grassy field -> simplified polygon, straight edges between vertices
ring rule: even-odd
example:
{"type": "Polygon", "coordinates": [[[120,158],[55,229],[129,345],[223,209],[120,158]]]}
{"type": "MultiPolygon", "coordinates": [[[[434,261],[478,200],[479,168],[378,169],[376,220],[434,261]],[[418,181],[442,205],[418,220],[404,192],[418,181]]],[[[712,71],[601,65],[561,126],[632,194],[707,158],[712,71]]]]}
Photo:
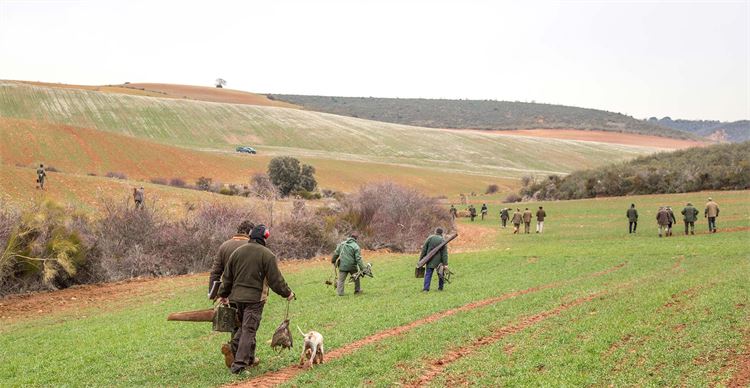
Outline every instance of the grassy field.
{"type": "Polygon", "coordinates": [[[117,133],[155,142],[192,148],[231,151],[239,144],[250,144],[266,155],[284,154],[325,159],[379,163],[397,166],[425,167],[443,172],[491,176],[499,178],[516,178],[529,173],[566,173],[576,170],[629,159],[660,150],[654,147],[622,145],[580,141],[514,136],[475,131],[445,130],[399,125],[287,108],[148,97],[68,88],[46,87],[0,81],[0,117],[94,129],[117,133]]]}
{"type": "Polygon", "coordinates": [[[260,385],[271,382],[294,386],[426,385],[449,386],[471,383],[486,386],[517,385],[552,386],[699,386],[728,384],[737,371],[740,353],[750,344],[750,245],[749,191],[600,199],[543,203],[548,213],[544,234],[512,235],[509,229],[498,230],[497,205],[491,204],[491,218],[474,225],[497,230],[492,240],[481,246],[461,246],[462,253],[450,254],[450,265],[456,275],[444,292],[420,293],[421,280],[413,278],[414,255],[368,254],[366,260],[373,262],[376,278],[363,281],[364,296],[352,296],[350,284],[343,299],[322,283],[329,276],[330,265],[323,261],[285,264],[282,269],[299,299],[291,304],[291,325],[320,331],[325,337],[328,362],[309,371],[290,366],[297,362],[300,340],[294,351],[274,353],[266,343],[283,316],[286,303],[274,295],[267,305],[258,337],[261,365],[247,376],[235,377],[226,372],[218,349],[228,335],[210,332],[210,324],[165,322],[169,312],[207,308],[205,297],[206,275],[172,278],[105,287],[68,290],[32,298],[0,300],[0,380],[7,386],[211,386],[233,383],[260,385]],[[688,201],[700,204],[711,194],[721,207],[717,234],[705,234],[706,222],[700,219],[697,236],[656,237],[655,208],[666,203],[678,207],[688,201]],[[632,201],[641,211],[638,235],[628,235],[624,211],[632,201]]]}

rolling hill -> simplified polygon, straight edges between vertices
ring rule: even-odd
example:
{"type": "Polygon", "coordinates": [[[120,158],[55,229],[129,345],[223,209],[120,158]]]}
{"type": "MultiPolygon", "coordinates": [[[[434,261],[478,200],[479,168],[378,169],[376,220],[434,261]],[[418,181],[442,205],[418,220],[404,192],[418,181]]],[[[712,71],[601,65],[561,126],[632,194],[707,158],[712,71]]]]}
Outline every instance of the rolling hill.
{"type": "Polygon", "coordinates": [[[444,130],[393,124],[288,108],[219,103],[139,96],[74,89],[44,87],[0,81],[0,116],[5,117],[107,131],[154,142],[193,149],[231,152],[237,144],[254,145],[264,156],[287,154],[304,158],[387,164],[393,166],[426,168],[434,171],[504,178],[517,178],[526,174],[568,173],[575,170],[628,159],[657,151],[658,147],[621,145],[595,142],[514,136],[481,131],[444,130]]]}
{"type": "Polygon", "coordinates": [[[270,94],[269,98],[298,105],[310,110],[393,123],[439,128],[501,130],[534,129],[568,129],[595,130],[632,133],[684,139],[699,139],[695,135],[682,131],[664,127],[618,113],[560,105],[503,101],[479,100],[418,99],[311,96],[296,95],[270,94]]]}
{"type": "Polygon", "coordinates": [[[733,122],[726,122],[707,120],[673,120],[668,117],[660,119],[652,118],[648,121],[662,126],[688,132],[717,141],[740,142],[750,140],[750,120],[741,120],[733,122]]]}

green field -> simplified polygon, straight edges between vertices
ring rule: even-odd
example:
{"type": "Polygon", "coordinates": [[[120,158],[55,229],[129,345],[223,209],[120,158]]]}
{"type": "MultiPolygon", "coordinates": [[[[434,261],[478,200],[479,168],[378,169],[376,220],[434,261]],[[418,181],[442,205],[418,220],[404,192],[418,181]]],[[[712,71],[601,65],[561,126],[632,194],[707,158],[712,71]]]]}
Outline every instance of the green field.
{"type": "Polygon", "coordinates": [[[383,163],[398,167],[418,167],[438,171],[503,178],[517,178],[526,174],[568,173],[575,170],[597,166],[655,152],[658,148],[577,141],[504,135],[475,131],[453,131],[385,123],[296,109],[159,98],[73,89],[47,87],[0,81],[0,117],[29,120],[42,123],[62,124],[119,133],[161,143],[205,150],[232,152],[237,144],[247,144],[258,148],[262,154],[271,155],[285,154],[301,157],[347,161],[383,163]]]}
{"type": "MultiPolygon", "coordinates": [[[[421,280],[413,278],[414,255],[368,255],[366,259],[373,262],[376,278],[363,281],[364,295],[354,297],[348,284],[347,296],[339,298],[323,283],[331,269],[326,262],[284,265],[287,280],[299,298],[291,307],[291,325],[322,332],[329,355],[326,363],[311,370],[285,368],[299,361],[299,336],[294,351],[274,353],[266,342],[284,315],[285,301],[274,295],[267,305],[258,338],[261,365],[247,376],[233,377],[225,368],[218,348],[227,335],[210,332],[210,324],[165,322],[169,312],[206,308],[204,275],[137,283],[131,293],[116,294],[109,300],[96,302],[108,288],[94,288],[79,295],[87,303],[61,299],[59,305],[81,304],[76,309],[28,306],[27,313],[3,313],[3,309],[32,301],[6,299],[0,307],[0,380],[4,386],[213,386],[266,377],[268,372],[279,371],[288,386],[380,386],[419,384],[448,387],[467,383],[487,386],[701,386],[727,384],[737,370],[738,356],[750,342],[750,208],[748,191],[742,191],[568,201],[543,203],[548,214],[544,234],[512,235],[509,229],[500,230],[486,247],[461,246],[464,253],[451,253],[450,265],[456,276],[444,292],[419,293],[421,280]],[[669,204],[678,209],[688,201],[700,204],[711,194],[721,207],[717,234],[706,234],[706,221],[700,219],[697,236],[682,236],[679,223],[674,238],[657,238],[654,217],[657,206],[669,204]],[[624,212],[632,201],[640,208],[641,218],[638,235],[628,235],[624,212]],[[380,335],[378,342],[367,339],[374,334],[412,323],[396,333],[380,335]]],[[[497,205],[492,204],[490,219],[475,224],[497,230],[497,205]]]]}

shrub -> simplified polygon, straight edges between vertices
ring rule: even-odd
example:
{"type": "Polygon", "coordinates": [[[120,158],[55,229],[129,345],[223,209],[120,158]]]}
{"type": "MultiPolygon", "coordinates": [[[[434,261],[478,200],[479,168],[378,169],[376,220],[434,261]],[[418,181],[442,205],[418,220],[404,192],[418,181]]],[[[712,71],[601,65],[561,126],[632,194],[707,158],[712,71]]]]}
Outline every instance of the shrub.
{"type": "Polygon", "coordinates": [[[519,195],[515,194],[510,194],[505,198],[504,203],[511,203],[520,202],[522,199],[519,195]]]}
{"type": "Polygon", "coordinates": [[[221,187],[218,192],[219,194],[231,196],[237,194],[229,188],[227,187],[221,187]]]}
{"type": "Polygon", "coordinates": [[[94,176],[94,177],[98,176],[96,173],[90,172],[86,174],[89,176],[94,176]]]}
{"type": "Polygon", "coordinates": [[[48,166],[44,169],[48,172],[61,172],[61,171],[53,166],[48,166]]]}
{"type": "Polygon", "coordinates": [[[254,196],[259,198],[270,199],[274,199],[278,197],[278,191],[276,187],[271,181],[270,177],[268,175],[259,173],[252,176],[249,188],[249,192],[254,196]]]}
{"type": "Polygon", "coordinates": [[[314,175],[315,171],[314,167],[307,165],[301,165],[299,160],[293,157],[285,156],[273,158],[270,162],[268,168],[268,175],[274,185],[278,190],[281,196],[285,197],[298,190],[314,191],[317,185],[314,175]]]}
{"type": "Polygon", "coordinates": [[[433,232],[435,227],[440,226],[449,231],[454,228],[453,222],[448,212],[433,198],[428,197],[415,189],[408,188],[389,182],[364,185],[358,192],[344,199],[341,219],[349,229],[344,232],[354,229],[360,231],[360,242],[369,249],[376,249],[387,248],[396,251],[416,250],[420,248],[424,238],[433,232]]]}
{"type": "Polygon", "coordinates": [[[153,184],[163,185],[167,185],[168,183],[167,179],[166,178],[158,177],[154,177],[156,178],[151,178],[150,181],[153,184]]]}
{"type": "Polygon", "coordinates": [[[211,191],[212,185],[212,178],[204,177],[199,177],[196,182],[196,187],[198,190],[207,191],[211,191]]]}
{"type": "Polygon", "coordinates": [[[170,178],[169,185],[171,186],[181,188],[185,188],[187,185],[186,181],[185,181],[181,178],[172,178],[171,180],[170,178]]]}
{"type": "Polygon", "coordinates": [[[112,171],[105,173],[105,177],[110,178],[114,178],[123,180],[127,179],[127,177],[124,173],[118,172],[110,172],[112,171]]]}
{"type": "Polygon", "coordinates": [[[303,199],[310,200],[321,199],[322,197],[320,193],[307,191],[307,190],[302,189],[300,190],[296,190],[293,194],[298,197],[303,199]]]}
{"type": "Polygon", "coordinates": [[[86,248],[82,240],[81,231],[75,228],[88,225],[72,222],[72,212],[50,201],[46,201],[14,218],[17,223],[11,230],[6,223],[13,215],[4,211],[0,225],[0,233],[4,235],[4,249],[0,257],[0,294],[43,289],[55,289],[75,284],[74,278],[86,262],[86,248]]]}
{"type": "Polygon", "coordinates": [[[485,194],[493,194],[498,192],[499,190],[499,186],[496,184],[490,184],[487,188],[485,192],[485,194]]]}

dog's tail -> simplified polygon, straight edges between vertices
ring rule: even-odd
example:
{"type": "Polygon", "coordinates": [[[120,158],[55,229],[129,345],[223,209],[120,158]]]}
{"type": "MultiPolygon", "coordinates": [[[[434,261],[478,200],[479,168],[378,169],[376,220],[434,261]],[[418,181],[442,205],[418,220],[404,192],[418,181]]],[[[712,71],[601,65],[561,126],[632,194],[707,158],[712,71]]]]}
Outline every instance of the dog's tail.
{"type": "Polygon", "coordinates": [[[297,328],[300,333],[304,338],[306,335],[300,328],[297,324],[297,328]]]}

